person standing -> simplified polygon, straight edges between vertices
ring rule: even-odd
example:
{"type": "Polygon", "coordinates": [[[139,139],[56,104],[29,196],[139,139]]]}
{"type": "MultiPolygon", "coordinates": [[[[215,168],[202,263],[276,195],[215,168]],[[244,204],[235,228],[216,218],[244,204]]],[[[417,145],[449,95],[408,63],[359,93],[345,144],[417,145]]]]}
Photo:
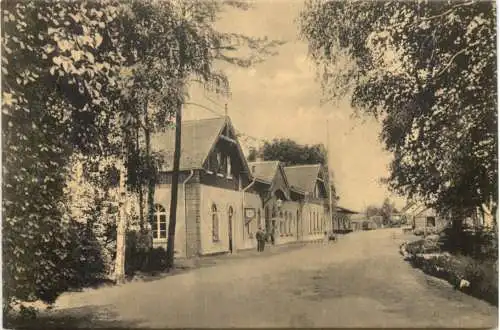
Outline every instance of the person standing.
{"type": "Polygon", "coordinates": [[[262,251],[262,245],[263,237],[264,235],[262,230],[261,227],[259,227],[256,233],[257,247],[257,251],[260,252],[262,251]]]}
{"type": "Polygon", "coordinates": [[[261,236],[260,247],[260,251],[263,252],[265,248],[265,245],[267,237],[266,233],[263,231],[261,227],[259,227],[259,229],[262,235],[261,236]]]}

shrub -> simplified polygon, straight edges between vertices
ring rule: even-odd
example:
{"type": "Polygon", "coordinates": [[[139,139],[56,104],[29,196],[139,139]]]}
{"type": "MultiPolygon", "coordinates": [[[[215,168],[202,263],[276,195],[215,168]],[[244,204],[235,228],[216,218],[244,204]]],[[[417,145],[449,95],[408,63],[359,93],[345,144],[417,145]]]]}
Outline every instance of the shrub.
{"type": "Polygon", "coordinates": [[[453,285],[456,289],[460,289],[466,293],[489,302],[490,304],[498,305],[498,273],[494,262],[488,261],[487,262],[475,260],[473,258],[465,256],[455,256],[447,254],[442,255],[427,257],[412,255],[410,259],[411,264],[416,267],[421,269],[427,274],[441,278],[446,280],[453,285]],[[469,287],[460,288],[460,283],[462,279],[466,280],[470,283],[469,287]]]}
{"type": "Polygon", "coordinates": [[[498,259],[498,238],[497,233],[493,230],[484,229],[474,230],[468,228],[458,231],[451,227],[447,227],[442,233],[440,241],[440,245],[443,251],[447,251],[453,253],[458,253],[464,255],[473,257],[479,260],[494,260],[498,259]]]}
{"type": "Polygon", "coordinates": [[[498,273],[493,262],[481,262],[473,260],[466,265],[464,277],[466,279],[471,283],[470,287],[465,289],[471,294],[483,299],[493,304],[498,305],[498,273]]]}
{"type": "Polygon", "coordinates": [[[424,239],[420,239],[418,240],[413,242],[409,242],[406,246],[406,251],[410,254],[417,255],[415,254],[431,253],[435,253],[440,251],[440,249],[438,243],[434,240],[424,239]]]}
{"type": "Polygon", "coordinates": [[[126,264],[125,266],[127,275],[133,275],[136,271],[150,272],[161,271],[165,270],[167,265],[166,250],[160,247],[158,248],[152,249],[148,239],[148,232],[139,232],[133,231],[127,233],[126,258],[126,264]]]}

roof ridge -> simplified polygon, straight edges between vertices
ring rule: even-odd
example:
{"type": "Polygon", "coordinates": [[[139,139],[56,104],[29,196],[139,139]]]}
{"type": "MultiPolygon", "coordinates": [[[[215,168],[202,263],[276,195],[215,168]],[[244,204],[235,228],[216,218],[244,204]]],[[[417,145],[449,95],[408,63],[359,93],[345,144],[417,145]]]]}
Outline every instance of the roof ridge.
{"type": "Polygon", "coordinates": [[[279,161],[269,160],[267,161],[260,161],[248,162],[249,164],[264,163],[269,163],[278,162],[279,164],[279,161]]]}
{"type": "Polygon", "coordinates": [[[200,122],[205,121],[218,120],[225,119],[225,116],[221,116],[219,117],[215,117],[207,118],[197,119],[183,120],[182,123],[187,123],[200,122]]]}
{"type": "Polygon", "coordinates": [[[306,167],[314,167],[318,166],[320,167],[323,165],[320,163],[316,164],[308,164],[296,165],[286,166],[283,168],[289,168],[306,167]]]}

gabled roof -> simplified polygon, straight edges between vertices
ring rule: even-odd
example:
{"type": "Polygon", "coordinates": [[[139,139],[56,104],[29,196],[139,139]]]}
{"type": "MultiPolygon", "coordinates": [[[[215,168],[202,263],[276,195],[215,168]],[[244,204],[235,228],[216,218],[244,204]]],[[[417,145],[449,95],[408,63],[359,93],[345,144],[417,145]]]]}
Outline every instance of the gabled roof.
{"type": "Polygon", "coordinates": [[[359,212],[342,207],[338,206],[336,206],[336,212],[340,213],[351,214],[360,214],[360,212],[359,212]]]}
{"type": "Polygon", "coordinates": [[[288,181],[291,187],[299,189],[305,192],[313,192],[319,173],[321,166],[320,164],[316,164],[312,165],[305,165],[289,166],[284,168],[288,181]]]}
{"type": "MultiPolygon", "coordinates": [[[[234,129],[228,117],[209,118],[209,119],[182,121],[181,142],[180,170],[202,169],[204,163],[210,152],[214,147],[227,124],[234,132],[234,129]]],[[[173,170],[173,159],[175,139],[175,129],[168,129],[164,132],[154,134],[151,139],[151,144],[153,152],[158,153],[163,157],[164,162],[161,170],[168,172],[173,170]]],[[[246,170],[248,169],[246,161],[238,141],[236,140],[237,144],[237,148],[246,170]]]]}
{"type": "Polygon", "coordinates": [[[264,181],[268,183],[272,182],[274,178],[279,165],[279,161],[260,161],[256,162],[249,162],[248,165],[250,169],[252,176],[260,181],[264,181]]]}

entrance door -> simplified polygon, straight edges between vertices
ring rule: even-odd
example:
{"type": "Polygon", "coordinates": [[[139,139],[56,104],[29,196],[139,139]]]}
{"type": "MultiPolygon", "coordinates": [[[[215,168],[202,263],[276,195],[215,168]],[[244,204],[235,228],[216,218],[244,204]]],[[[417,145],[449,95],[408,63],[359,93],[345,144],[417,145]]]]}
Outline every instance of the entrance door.
{"type": "Polygon", "coordinates": [[[233,238],[232,231],[232,224],[233,212],[233,208],[231,207],[229,207],[228,212],[228,232],[229,238],[229,250],[232,254],[233,250],[233,241],[232,236],[233,238]]]}

